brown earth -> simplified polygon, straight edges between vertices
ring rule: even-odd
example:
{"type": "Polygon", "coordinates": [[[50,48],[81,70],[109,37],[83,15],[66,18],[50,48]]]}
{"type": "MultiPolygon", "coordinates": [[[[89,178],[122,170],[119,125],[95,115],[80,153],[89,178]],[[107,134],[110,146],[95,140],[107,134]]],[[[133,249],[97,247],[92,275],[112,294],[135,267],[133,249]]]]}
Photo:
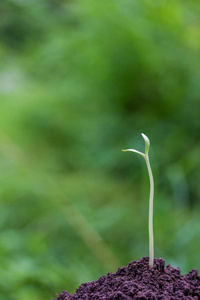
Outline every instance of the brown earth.
{"type": "Polygon", "coordinates": [[[119,268],[116,273],[109,273],[99,278],[98,280],[81,284],[80,286],[73,295],[65,291],[62,292],[57,298],[51,300],[76,300],[74,299],[83,300],[119,300],[124,299],[129,300],[133,299],[142,300],[173,300],[180,299],[184,300],[195,299],[200,299],[200,277],[195,268],[185,275],[181,275],[179,268],[174,268],[169,265],[165,267],[165,263],[164,259],[160,258],[155,259],[153,268],[149,269],[149,257],[144,257],[139,260],[130,262],[128,266],[126,267],[119,268]]]}

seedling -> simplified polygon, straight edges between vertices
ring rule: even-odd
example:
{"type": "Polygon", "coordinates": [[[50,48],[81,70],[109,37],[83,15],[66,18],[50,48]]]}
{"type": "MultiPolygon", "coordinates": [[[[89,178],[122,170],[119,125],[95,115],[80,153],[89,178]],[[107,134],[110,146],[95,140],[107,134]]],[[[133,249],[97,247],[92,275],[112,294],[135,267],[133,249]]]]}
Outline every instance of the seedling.
{"type": "Polygon", "coordinates": [[[140,152],[134,149],[131,149],[121,150],[125,152],[128,151],[129,151],[137,153],[144,157],[147,166],[149,177],[150,183],[150,187],[149,206],[149,267],[151,268],[153,267],[154,257],[154,246],[153,227],[153,207],[154,187],[154,183],[153,176],[151,168],[148,154],[150,146],[150,141],[146,135],[142,133],[143,134],[141,134],[144,140],[145,144],[145,153],[140,152]]]}

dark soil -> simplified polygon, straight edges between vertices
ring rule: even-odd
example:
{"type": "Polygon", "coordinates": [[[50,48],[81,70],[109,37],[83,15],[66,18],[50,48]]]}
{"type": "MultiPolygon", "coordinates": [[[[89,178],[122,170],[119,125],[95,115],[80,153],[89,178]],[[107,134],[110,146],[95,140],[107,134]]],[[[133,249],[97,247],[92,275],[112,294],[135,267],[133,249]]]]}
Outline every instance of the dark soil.
{"type": "Polygon", "coordinates": [[[126,267],[119,268],[116,273],[110,273],[99,278],[98,280],[81,284],[80,286],[73,295],[65,291],[60,294],[57,298],[57,300],[73,300],[77,299],[86,300],[118,300],[124,299],[129,300],[134,299],[141,300],[154,299],[158,300],[195,299],[200,299],[200,277],[198,274],[196,269],[194,269],[184,276],[180,274],[180,269],[171,267],[170,265],[165,266],[165,261],[161,258],[154,259],[154,267],[150,270],[148,265],[149,261],[149,257],[144,257],[139,260],[130,262],[128,266],[126,267]]]}

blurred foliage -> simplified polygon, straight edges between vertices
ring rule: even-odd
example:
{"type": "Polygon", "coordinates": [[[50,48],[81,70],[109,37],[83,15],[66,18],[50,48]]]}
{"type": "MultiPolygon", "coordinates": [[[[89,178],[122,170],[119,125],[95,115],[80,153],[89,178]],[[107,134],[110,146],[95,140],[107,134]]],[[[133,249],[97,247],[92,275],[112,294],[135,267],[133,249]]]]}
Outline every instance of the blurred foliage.
{"type": "Polygon", "coordinates": [[[164,257],[167,263],[180,267],[183,274],[193,268],[200,270],[199,260],[200,234],[199,224],[200,124],[199,86],[200,74],[200,23],[199,16],[200,4],[195,1],[103,0],[99,1],[85,0],[2,0],[0,6],[1,17],[0,26],[0,112],[0,255],[0,298],[10,300],[51,299],[63,290],[73,291],[83,282],[97,279],[101,275],[116,269],[132,260],[148,255],[148,233],[147,226],[149,185],[147,172],[143,160],[135,155],[122,153],[120,149],[133,147],[142,151],[144,146],[140,133],[144,132],[151,140],[150,157],[156,185],[154,216],[155,242],[155,257],[164,257]]]}

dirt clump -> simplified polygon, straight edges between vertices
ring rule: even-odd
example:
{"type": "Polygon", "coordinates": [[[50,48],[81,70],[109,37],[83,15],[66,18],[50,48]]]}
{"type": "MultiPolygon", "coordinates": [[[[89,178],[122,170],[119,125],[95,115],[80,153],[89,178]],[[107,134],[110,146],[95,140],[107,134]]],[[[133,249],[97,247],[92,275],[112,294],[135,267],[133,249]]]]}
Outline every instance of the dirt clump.
{"type": "Polygon", "coordinates": [[[165,266],[165,260],[161,258],[156,258],[154,261],[154,265],[152,269],[149,269],[149,257],[144,257],[139,260],[130,262],[128,266],[119,268],[116,273],[108,273],[107,275],[101,276],[98,280],[81,284],[80,286],[73,295],[65,291],[62,292],[57,298],[51,300],[128,300],[134,299],[139,300],[173,300],[180,299],[184,300],[195,299],[200,299],[200,277],[195,268],[185,275],[181,275],[179,268],[174,268],[169,265],[165,266]]]}

